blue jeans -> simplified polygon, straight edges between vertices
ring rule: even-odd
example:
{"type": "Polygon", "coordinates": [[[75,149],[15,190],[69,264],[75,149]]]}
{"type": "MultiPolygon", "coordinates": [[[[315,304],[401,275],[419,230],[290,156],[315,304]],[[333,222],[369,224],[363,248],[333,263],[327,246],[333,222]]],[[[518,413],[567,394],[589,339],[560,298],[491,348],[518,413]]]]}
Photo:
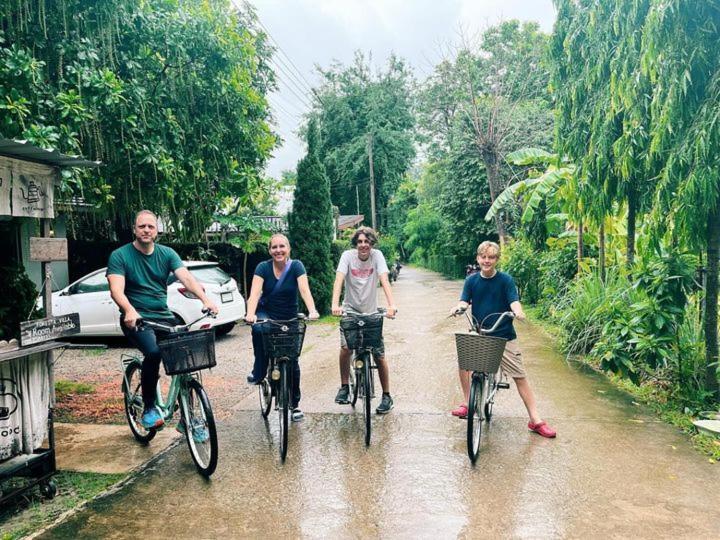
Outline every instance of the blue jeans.
{"type": "MultiPolygon", "coordinates": [[[[155,405],[157,385],[159,378],[159,371],[162,358],[160,349],[157,343],[157,337],[163,338],[164,334],[161,330],[157,332],[153,329],[145,327],[135,330],[127,328],[121,318],[120,324],[124,335],[133,346],[140,350],[144,357],[141,373],[141,386],[145,411],[151,408],[155,405]]],[[[170,324],[174,324],[174,321],[161,321],[170,324]]]]}
{"type": "MultiPolygon", "coordinates": [[[[254,324],[252,327],[252,339],[254,355],[254,363],[252,373],[252,377],[258,381],[264,379],[267,375],[269,360],[266,355],[264,347],[262,335],[268,328],[268,324],[254,324]]],[[[301,398],[300,385],[301,372],[298,359],[290,362],[292,373],[291,371],[292,384],[291,388],[292,392],[291,400],[291,404],[293,408],[297,407],[301,398]]],[[[269,318],[268,314],[263,312],[256,312],[257,319],[265,319],[269,318]]]]}

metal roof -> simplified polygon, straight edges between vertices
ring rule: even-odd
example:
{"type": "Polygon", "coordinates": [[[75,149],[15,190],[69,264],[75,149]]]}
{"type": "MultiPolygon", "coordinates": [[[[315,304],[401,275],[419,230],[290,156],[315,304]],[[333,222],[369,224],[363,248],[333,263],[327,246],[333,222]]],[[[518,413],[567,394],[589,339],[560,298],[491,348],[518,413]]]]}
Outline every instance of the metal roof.
{"type": "Polygon", "coordinates": [[[60,167],[99,167],[102,163],[98,161],[90,161],[78,157],[65,155],[55,150],[47,150],[34,145],[26,141],[19,141],[8,139],[0,138],[0,156],[30,161],[43,164],[60,167]]]}

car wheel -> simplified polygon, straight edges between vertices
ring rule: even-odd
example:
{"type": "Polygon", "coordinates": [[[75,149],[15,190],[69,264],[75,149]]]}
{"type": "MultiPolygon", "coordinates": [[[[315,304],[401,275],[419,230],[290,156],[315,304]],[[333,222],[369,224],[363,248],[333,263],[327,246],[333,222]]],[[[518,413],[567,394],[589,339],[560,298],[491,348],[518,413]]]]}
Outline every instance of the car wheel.
{"type": "Polygon", "coordinates": [[[215,329],[216,337],[218,337],[223,336],[227,334],[235,327],[235,323],[233,322],[234,323],[229,323],[217,326],[215,329]]]}

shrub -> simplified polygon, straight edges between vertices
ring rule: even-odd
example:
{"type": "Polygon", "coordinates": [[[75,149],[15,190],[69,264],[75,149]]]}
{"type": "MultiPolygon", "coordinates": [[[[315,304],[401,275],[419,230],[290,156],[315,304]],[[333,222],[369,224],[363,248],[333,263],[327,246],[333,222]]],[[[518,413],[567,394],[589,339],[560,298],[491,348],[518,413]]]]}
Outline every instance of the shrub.
{"type": "Polygon", "coordinates": [[[500,262],[500,266],[502,270],[510,274],[514,279],[519,291],[522,302],[529,304],[535,304],[538,300],[540,295],[539,282],[540,273],[539,266],[540,254],[534,251],[530,242],[523,238],[519,238],[509,241],[504,248],[500,262]]]}
{"type": "Polygon", "coordinates": [[[26,274],[22,267],[13,266],[0,267],[0,283],[3,283],[4,292],[0,297],[0,339],[7,340],[19,337],[19,327],[21,322],[39,315],[35,307],[38,294],[34,284],[26,274]]]}

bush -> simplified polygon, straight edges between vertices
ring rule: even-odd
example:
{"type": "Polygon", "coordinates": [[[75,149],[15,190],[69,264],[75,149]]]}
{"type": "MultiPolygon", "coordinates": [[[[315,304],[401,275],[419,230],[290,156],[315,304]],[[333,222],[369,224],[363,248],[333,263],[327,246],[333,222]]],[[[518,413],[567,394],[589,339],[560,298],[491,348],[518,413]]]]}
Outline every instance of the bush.
{"type": "Polygon", "coordinates": [[[11,266],[9,267],[0,267],[0,283],[3,283],[4,292],[0,297],[0,339],[7,340],[18,338],[20,333],[19,329],[20,323],[28,319],[41,316],[35,307],[38,293],[33,283],[27,275],[22,267],[11,266]]]}
{"type": "Polygon", "coordinates": [[[540,295],[539,281],[540,275],[540,254],[535,251],[529,241],[523,238],[517,238],[509,241],[503,249],[499,265],[502,270],[512,276],[519,290],[521,301],[527,304],[534,304],[538,302],[540,295]]]}
{"type": "Polygon", "coordinates": [[[542,253],[539,259],[539,298],[538,304],[545,315],[549,315],[558,300],[565,292],[569,284],[575,276],[577,271],[577,247],[575,241],[569,241],[570,239],[564,238],[562,239],[549,239],[548,244],[548,251],[542,253]]]}

